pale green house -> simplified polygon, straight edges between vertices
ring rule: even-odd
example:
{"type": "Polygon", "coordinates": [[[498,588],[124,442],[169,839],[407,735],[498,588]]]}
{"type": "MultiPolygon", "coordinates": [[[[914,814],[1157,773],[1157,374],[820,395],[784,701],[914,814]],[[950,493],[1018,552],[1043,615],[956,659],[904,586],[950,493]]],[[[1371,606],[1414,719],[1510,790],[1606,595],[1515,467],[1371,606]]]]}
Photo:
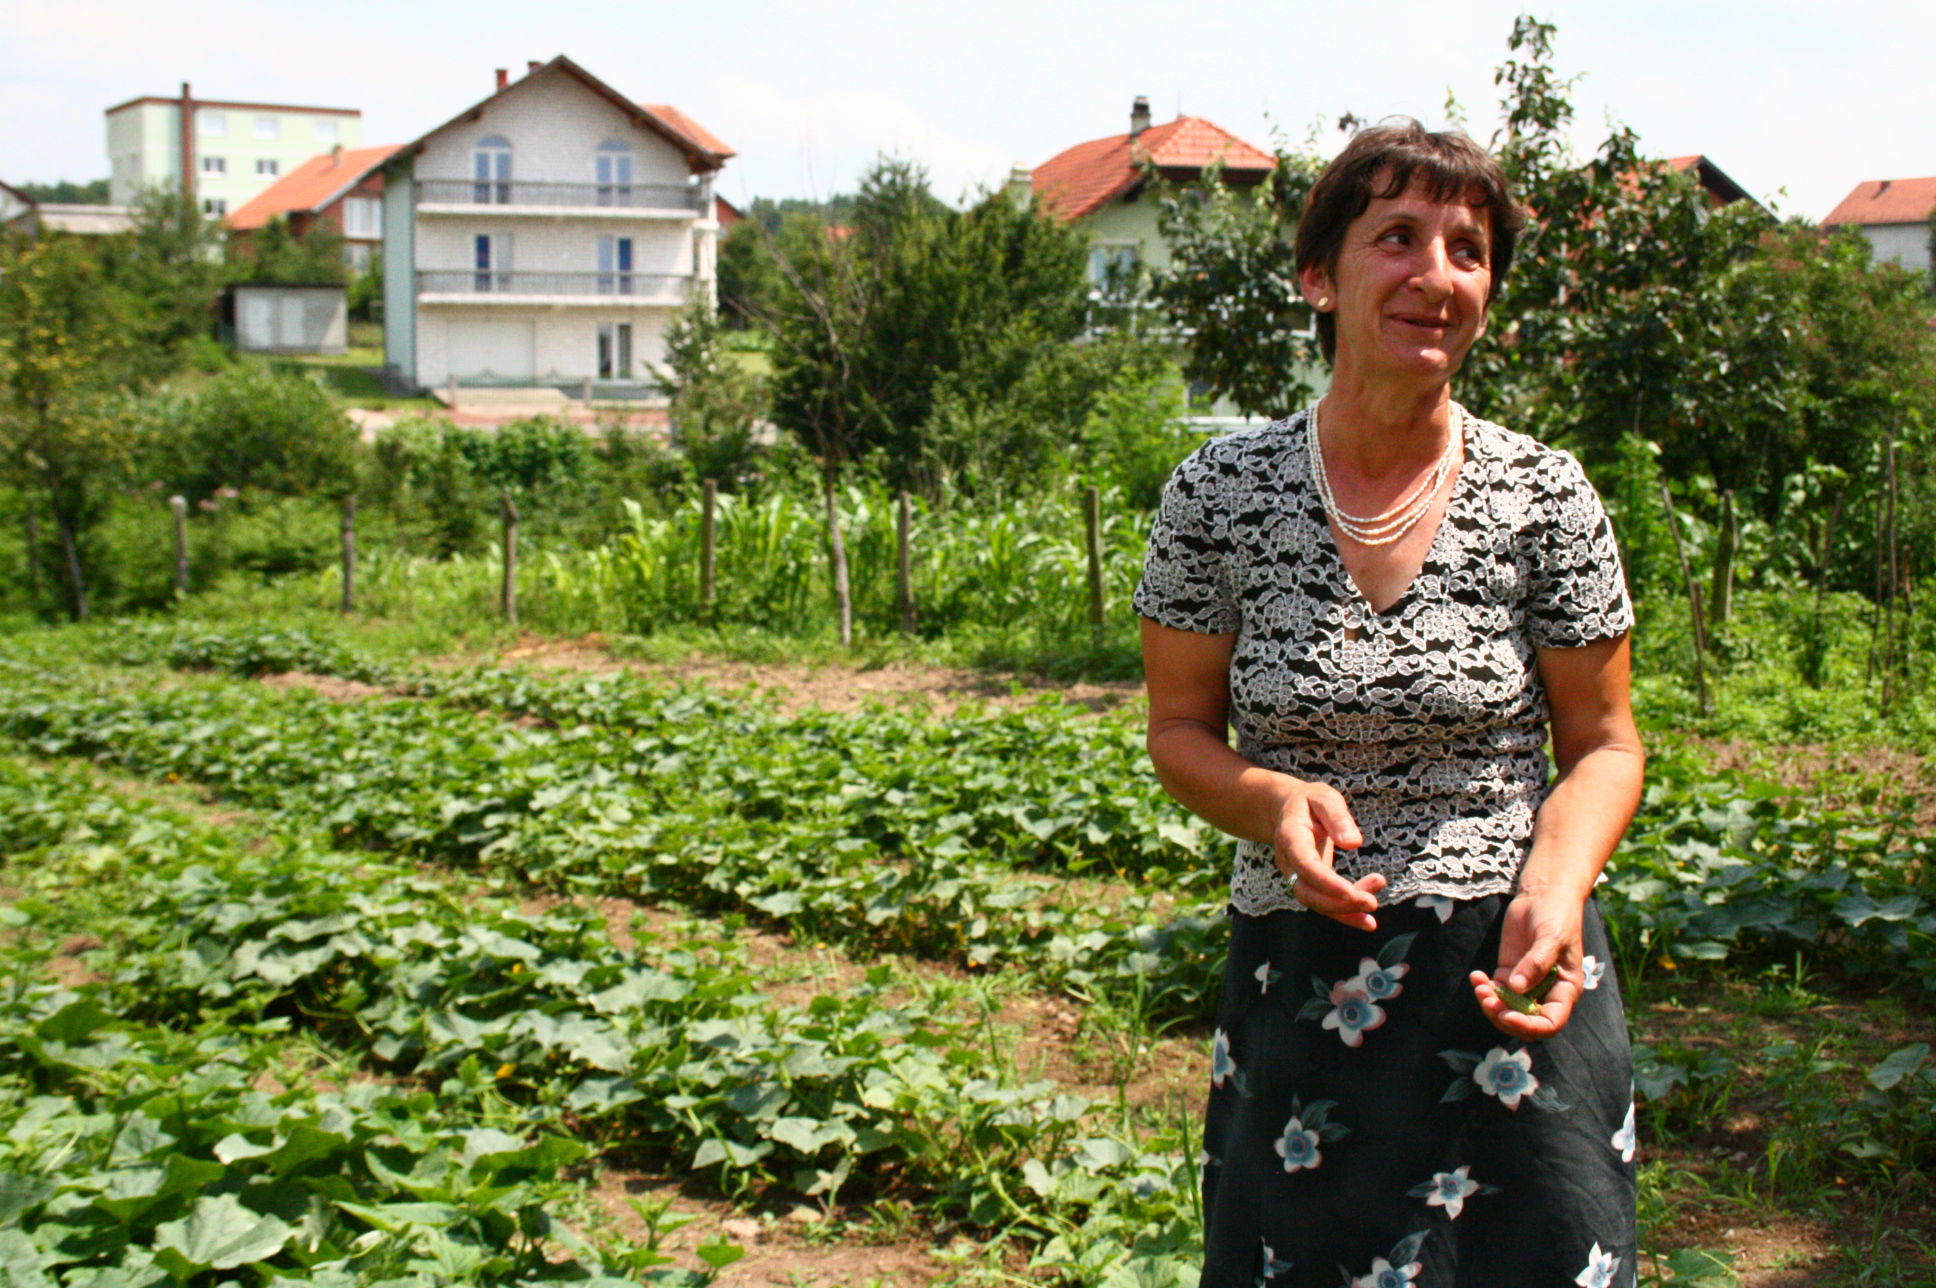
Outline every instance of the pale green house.
{"type": "MultiPolygon", "coordinates": [[[[1142,268],[1158,273],[1170,267],[1169,247],[1159,228],[1159,204],[1149,192],[1151,170],[1172,185],[1197,183],[1210,166],[1221,165],[1223,182],[1239,190],[1255,188],[1275,167],[1274,157],[1203,118],[1182,116],[1162,125],[1152,125],[1147,98],[1135,98],[1127,133],[1088,141],[1069,148],[1030,171],[1018,170],[1009,183],[1019,196],[1025,187],[1042,211],[1086,234],[1090,248],[1088,274],[1093,290],[1101,291],[1115,278],[1142,268]]],[[[1215,431],[1253,423],[1233,403],[1192,388],[1192,427],[1215,431]]],[[[1315,371],[1299,373],[1322,389],[1328,383],[1327,372],[1315,371]]]]}
{"type": "Polygon", "coordinates": [[[1168,248],[1159,231],[1157,202],[1147,198],[1148,166],[1173,184],[1197,182],[1207,167],[1221,162],[1225,183],[1241,188],[1259,184],[1275,167],[1273,157],[1204,118],[1181,116],[1163,125],[1152,125],[1147,98],[1134,99],[1128,133],[1075,144],[1028,173],[1029,186],[1043,211],[1086,232],[1091,242],[1090,278],[1100,286],[1112,268],[1140,264],[1157,271],[1169,267],[1168,248]]]}
{"type": "Polygon", "coordinates": [[[362,119],[358,109],[311,107],[196,99],[185,82],[178,98],[142,97],[106,109],[106,130],[110,169],[110,203],[129,206],[148,186],[171,185],[192,193],[204,213],[217,218],[236,210],[310,158],[338,147],[354,149],[362,145],[362,119]]]}

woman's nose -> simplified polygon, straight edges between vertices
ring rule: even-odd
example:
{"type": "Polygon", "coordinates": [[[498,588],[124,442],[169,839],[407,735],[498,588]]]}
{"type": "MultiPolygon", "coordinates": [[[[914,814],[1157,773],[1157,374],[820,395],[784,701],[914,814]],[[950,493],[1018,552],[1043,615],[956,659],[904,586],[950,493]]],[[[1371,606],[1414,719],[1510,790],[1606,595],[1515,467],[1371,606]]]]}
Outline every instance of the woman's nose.
{"type": "Polygon", "coordinates": [[[1442,240],[1434,238],[1422,241],[1417,248],[1418,259],[1413,277],[1415,285],[1434,302],[1444,299],[1451,292],[1451,269],[1448,249],[1442,240]]]}

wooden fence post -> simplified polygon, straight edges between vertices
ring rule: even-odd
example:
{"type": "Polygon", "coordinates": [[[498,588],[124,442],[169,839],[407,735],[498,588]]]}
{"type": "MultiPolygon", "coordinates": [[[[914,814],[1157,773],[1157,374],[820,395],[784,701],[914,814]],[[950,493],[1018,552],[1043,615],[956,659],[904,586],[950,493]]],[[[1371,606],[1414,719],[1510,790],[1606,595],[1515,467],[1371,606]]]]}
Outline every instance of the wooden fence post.
{"type": "Polygon", "coordinates": [[[518,508],[507,492],[502,495],[503,541],[503,578],[501,596],[501,610],[507,623],[515,626],[517,622],[516,597],[517,529],[520,516],[518,508]]]}
{"type": "Polygon", "coordinates": [[[342,501],[341,522],[342,581],[340,611],[346,616],[353,611],[356,552],[355,535],[356,496],[352,493],[344,496],[342,501]]]}
{"type": "Polygon", "coordinates": [[[911,547],[911,503],[909,491],[901,489],[897,499],[897,557],[896,574],[897,596],[901,629],[904,634],[913,635],[916,629],[915,609],[912,584],[911,547]]]}
{"type": "Polygon", "coordinates": [[[1087,553],[1091,626],[1096,646],[1100,647],[1103,643],[1105,620],[1105,606],[1102,576],[1102,559],[1100,529],[1100,488],[1092,484],[1086,490],[1084,500],[1086,545],[1087,553]]]}
{"type": "Polygon", "coordinates": [[[173,518],[175,553],[174,590],[178,600],[187,597],[189,586],[189,562],[187,528],[187,504],[184,496],[174,495],[168,499],[173,518]]]}
{"type": "Polygon", "coordinates": [[[699,602],[701,620],[710,621],[714,611],[716,584],[715,580],[717,484],[715,479],[707,478],[702,483],[702,497],[699,602]]]}
{"type": "Polygon", "coordinates": [[[1705,625],[1699,584],[1695,578],[1678,523],[1678,519],[1665,478],[1657,477],[1662,502],[1675,546],[1690,607],[1694,639],[1694,666],[1700,712],[1704,717],[1709,714],[1709,699],[1704,670],[1704,659],[1707,649],[1705,625]]]}
{"type": "Polygon", "coordinates": [[[1885,442],[1886,497],[1887,509],[1885,540],[1887,576],[1884,600],[1884,624],[1883,679],[1880,705],[1885,712],[1891,707],[1898,687],[1901,665],[1897,625],[1900,588],[1897,503],[1898,497],[1895,441],[1892,432],[1885,442]]]}
{"type": "Polygon", "coordinates": [[[1709,593],[1706,598],[1708,623],[1719,633],[1731,619],[1733,570],[1739,546],[1739,523],[1732,490],[1724,490],[1721,494],[1713,565],[1709,593]]]}

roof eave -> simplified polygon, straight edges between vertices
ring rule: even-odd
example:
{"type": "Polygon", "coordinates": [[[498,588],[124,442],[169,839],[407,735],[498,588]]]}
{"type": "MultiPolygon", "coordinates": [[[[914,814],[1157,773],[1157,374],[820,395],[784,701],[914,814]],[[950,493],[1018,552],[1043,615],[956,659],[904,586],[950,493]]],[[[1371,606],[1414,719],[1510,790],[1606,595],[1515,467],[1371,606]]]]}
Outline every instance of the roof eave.
{"type": "Polygon", "coordinates": [[[642,105],[628,99],[565,55],[560,54],[516,81],[511,82],[408,144],[402,146],[383,164],[385,169],[418,155],[431,139],[463,121],[477,119],[486,105],[497,98],[514,91],[539,72],[556,69],[570,75],[611,103],[630,118],[635,126],[649,127],[683,152],[693,173],[711,173],[721,169],[730,152],[722,156],[702,147],[642,105]]]}

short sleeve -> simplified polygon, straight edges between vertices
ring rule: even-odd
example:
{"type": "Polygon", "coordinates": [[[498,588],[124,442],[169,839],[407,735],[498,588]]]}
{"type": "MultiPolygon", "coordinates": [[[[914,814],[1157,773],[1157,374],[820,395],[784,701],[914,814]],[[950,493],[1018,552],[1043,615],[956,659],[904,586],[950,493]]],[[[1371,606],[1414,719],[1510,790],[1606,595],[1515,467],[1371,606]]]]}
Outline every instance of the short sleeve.
{"type": "Polygon", "coordinates": [[[1206,634],[1228,634],[1238,631],[1242,617],[1235,593],[1227,519],[1229,478],[1205,446],[1179,465],[1164,488],[1149,542],[1142,577],[1132,603],[1137,614],[1170,628],[1206,634]]]}
{"type": "Polygon", "coordinates": [[[1579,463],[1570,454],[1554,452],[1539,473],[1541,488],[1535,506],[1538,517],[1532,583],[1525,613],[1531,639],[1537,648],[1571,648],[1627,634],[1635,619],[1610,518],[1579,463]]]}

